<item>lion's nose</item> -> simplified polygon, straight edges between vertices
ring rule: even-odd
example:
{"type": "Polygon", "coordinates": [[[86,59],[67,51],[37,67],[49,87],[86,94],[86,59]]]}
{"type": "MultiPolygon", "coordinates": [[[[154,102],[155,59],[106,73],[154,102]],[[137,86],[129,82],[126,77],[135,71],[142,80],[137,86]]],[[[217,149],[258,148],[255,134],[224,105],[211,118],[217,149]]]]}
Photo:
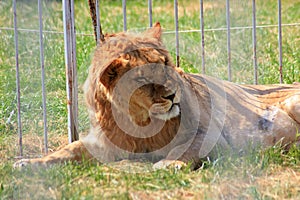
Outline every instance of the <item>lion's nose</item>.
{"type": "Polygon", "coordinates": [[[167,96],[163,96],[162,98],[169,100],[173,102],[173,101],[175,97],[175,93],[167,96]]]}

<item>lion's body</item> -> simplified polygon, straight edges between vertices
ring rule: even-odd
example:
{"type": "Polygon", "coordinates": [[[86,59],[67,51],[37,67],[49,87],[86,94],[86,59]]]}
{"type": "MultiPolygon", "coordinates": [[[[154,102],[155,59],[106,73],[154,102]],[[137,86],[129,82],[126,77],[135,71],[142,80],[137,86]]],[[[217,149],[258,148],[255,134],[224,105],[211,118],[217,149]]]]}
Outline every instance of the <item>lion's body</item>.
{"type": "MultiPolygon", "coordinates": [[[[213,84],[211,93],[218,91],[222,91],[225,98],[221,104],[226,107],[221,109],[217,107],[216,110],[220,110],[225,111],[223,123],[218,127],[222,130],[222,134],[230,147],[238,150],[246,147],[249,143],[266,146],[271,146],[276,144],[280,139],[284,139],[283,145],[289,143],[296,139],[295,134],[300,127],[299,118],[299,110],[289,108],[286,104],[292,100],[294,105],[300,103],[299,86],[295,85],[239,85],[229,82],[220,80],[205,76],[204,78],[207,84],[213,84]],[[296,119],[295,114],[298,116],[298,121],[294,120],[296,119]],[[218,89],[223,87],[223,89],[218,89]]],[[[201,86],[196,90],[201,92],[201,86]]],[[[220,102],[216,102],[215,105],[219,106],[220,102]]],[[[218,115],[214,115],[218,120],[218,115]]]]}
{"type": "Polygon", "coordinates": [[[19,161],[16,166],[27,164],[47,164],[71,160],[81,160],[82,154],[87,158],[96,158],[102,162],[111,162],[119,159],[141,157],[149,159],[164,159],[155,164],[155,167],[163,167],[174,164],[191,162],[194,167],[204,158],[211,155],[216,146],[223,148],[241,151],[250,144],[254,145],[271,146],[279,142],[287,146],[296,140],[297,131],[300,130],[300,85],[239,85],[203,75],[187,74],[173,65],[168,54],[161,41],[161,27],[157,23],[154,28],[150,29],[143,34],[137,35],[123,33],[107,36],[95,53],[85,87],[85,95],[91,123],[90,134],[83,140],[70,144],[61,150],[44,158],[19,161]]]}

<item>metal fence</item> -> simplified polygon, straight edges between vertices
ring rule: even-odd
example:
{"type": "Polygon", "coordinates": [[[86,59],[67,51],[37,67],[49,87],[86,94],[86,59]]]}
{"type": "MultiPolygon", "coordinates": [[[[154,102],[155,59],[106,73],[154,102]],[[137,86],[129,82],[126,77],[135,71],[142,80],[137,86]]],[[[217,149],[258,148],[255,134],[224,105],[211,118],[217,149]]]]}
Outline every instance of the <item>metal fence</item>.
{"type": "MultiPolygon", "coordinates": [[[[78,139],[78,120],[77,83],[76,50],[76,37],[74,17],[74,0],[62,0],[63,4],[64,39],[65,49],[66,81],[68,116],[68,126],[69,142],[71,142],[78,139]]],[[[206,73],[205,52],[205,32],[210,30],[204,28],[205,21],[204,17],[203,0],[199,0],[199,18],[200,18],[198,30],[193,30],[179,31],[178,20],[178,1],[174,0],[174,17],[175,31],[176,66],[179,66],[180,56],[179,47],[180,43],[179,36],[179,32],[199,32],[201,35],[201,43],[199,44],[201,47],[202,73],[206,73]]],[[[47,127],[47,120],[46,97],[44,63],[43,27],[42,20],[43,15],[42,12],[41,0],[38,0],[39,16],[39,26],[40,56],[42,95],[44,131],[44,147],[46,154],[48,150],[47,127]]],[[[22,127],[20,105],[21,105],[20,98],[19,62],[18,37],[18,28],[17,21],[16,0],[13,0],[14,26],[15,53],[16,67],[17,108],[18,130],[20,151],[20,155],[23,156],[22,147],[22,127]]],[[[236,29],[236,27],[231,27],[230,22],[230,1],[226,0],[226,28],[213,29],[218,30],[227,31],[227,62],[228,80],[232,81],[231,64],[231,30],[236,29]]],[[[256,31],[258,27],[256,24],[256,4],[255,0],[252,0],[252,27],[242,27],[245,29],[252,29],[253,67],[254,74],[253,77],[254,83],[257,84],[258,80],[257,66],[256,31]]],[[[281,0],[278,0],[278,26],[278,43],[280,75],[279,79],[281,84],[283,82],[282,75],[282,35],[281,31],[282,27],[281,16],[281,0]]],[[[97,17],[97,39],[100,40],[100,25],[99,0],[95,0],[97,17]]],[[[126,0],[122,0],[123,16],[123,30],[127,32],[126,0]]],[[[149,26],[152,27],[152,0],[148,0],[148,4],[149,26]]]]}
{"type": "MultiPolygon", "coordinates": [[[[257,68],[256,45],[256,1],[252,0],[252,30],[253,52],[253,59],[254,77],[254,81],[256,85],[258,83],[257,68]]],[[[226,14],[227,36],[227,41],[228,63],[228,80],[230,81],[232,80],[231,65],[231,47],[230,43],[231,39],[230,29],[231,31],[230,20],[230,1],[226,0],[226,14]]],[[[282,33],[281,10],[281,0],[278,0],[278,34],[279,54],[280,76],[280,83],[284,82],[283,81],[282,76],[282,33]]],[[[205,73],[205,44],[204,33],[205,33],[204,29],[203,4],[203,0],[200,0],[200,30],[195,30],[201,33],[202,57],[202,73],[205,73]]],[[[179,67],[179,60],[180,56],[179,51],[179,46],[178,13],[178,0],[174,0],[174,18],[175,26],[176,48],[176,66],[179,67]]],[[[123,30],[126,31],[127,29],[126,6],[126,0],[122,0],[123,14],[123,30]]],[[[148,0],[149,27],[152,27],[152,0],[148,0]]],[[[97,4],[96,9],[99,10],[98,4],[98,0],[96,0],[97,4]]],[[[99,11],[97,17],[99,20],[99,11]]],[[[96,33],[99,34],[101,33],[96,33]]],[[[100,26],[100,22],[99,23],[100,26]]]]}
{"type": "MultiPolygon", "coordinates": [[[[76,52],[76,35],[75,31],[74,8],[74,0],[63,0],[63,11],[64,33],[65,54],[66,76],[67,107],[68,109],[68,129],[69,143],[79,139],[78,131],[78,102],[77,79],[76,52]]],[[[47,121],[46,96],[45,81],[44,58],[43,30],[42,17],[42,0],[38,0],[39,26],[40,57],[41,73],[42,95],[43,114],[44,140],[44,149],[45,153],[48,153],[48,144],[47,121]]],[[[16,77],[17,99],[18,133],[19,138],[20,156],[23,156],[22,133],[21,107],[20,94],[19,66],[19,58],[18,37],[17,14],[17,4],[16,0],[13,0],[14,26],[15,53],[16,67],[16,77]]]]}

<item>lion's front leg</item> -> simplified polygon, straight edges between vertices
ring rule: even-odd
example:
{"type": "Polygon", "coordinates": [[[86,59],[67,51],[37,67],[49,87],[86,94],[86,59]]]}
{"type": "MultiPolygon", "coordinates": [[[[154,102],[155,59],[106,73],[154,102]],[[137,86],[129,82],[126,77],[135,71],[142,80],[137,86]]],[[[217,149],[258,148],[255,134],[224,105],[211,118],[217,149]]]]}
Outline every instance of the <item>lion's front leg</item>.
{"type": "Polygon", "coordinates": [[[200,163],[199,151],[200,141],[195,140],[187,150],[182,154],[182,149],[186,147],[184,146],[187,144],[180,145],[171,150],[170,152],[165,159],[163,159],[154,164],[153,167],[155,169],[166,169],[170,168],[175,169],[180,169],[184,168],[188,166],[192,169],[195,169],[200,163]],[[195,144],[199,142],[199,145],[195,144]]]}
{"type": "Polygon", "coordinates": [[[153,165],[153,169],[157,170],[160,169],[168,169],[170,168],[175,169],[179,169],[179,170],[186,167],[187,165],[187,163],[179,160],[174,160],[164,159],[159,161],[153,165]]]}
{"type": "Polygon", "coordinates": [[[232,149],[222,135],[217,134],[218,137],[212,141],[210,137],[206,138],[207,134],[205,133],[197,133],[192,140],[184,144],[176,146],[175,148],[170,151],[166,158],[154,164],[153,169],[162,169],[171,168],[180,169],[189,166],[192,170],[196,169],[200,167],[202,163],[202,161],[207,159],[207,157],[215,158],[218,154],[218,150],[217,146],[225,151],[229,151],[232,149]]]}
{"type": "Polygon", "coordinates": [[[14,164],[14,168],[20,168],[28,165],[31,166],[47,166],[58,163],[63,163],[69,161],[81,161],[84,159],[88,160],[92,158],[92,156],[81,141],[76,141],[66,146],[65,147],[58,151],[48,155],[42,158],[28,159],[22,159],[18,161],[14,164]]]}
{"type": "Polygon", "coordinates": [[[153,165],[154,170],[155,169],[168,169],[166,168],[180,169],[185,167],[189,165],[191,169],[195,169],[199,164],[200,166],[200,160],[199,151],[201,147],[203,140],[203,135],[198,134],[194,137],[196,138],[190,139],[193,141],[188,141],[188,142],[177,146],[170,151],[165,159],[159,161],[153,165]]]}

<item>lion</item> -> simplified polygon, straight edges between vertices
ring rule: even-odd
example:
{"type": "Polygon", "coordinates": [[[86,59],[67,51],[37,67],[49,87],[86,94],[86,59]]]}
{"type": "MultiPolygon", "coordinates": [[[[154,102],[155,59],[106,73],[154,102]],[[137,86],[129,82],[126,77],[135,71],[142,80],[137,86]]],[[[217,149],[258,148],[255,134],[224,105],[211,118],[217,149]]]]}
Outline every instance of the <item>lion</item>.
{"type": "Polygon", "coordinates": [[[85,159],[96,159],[103,164],[125,159],[140,159],[154,162],[153,169],[173,167],[180,168],[188,165],[193,169],[198,168],[202,161],[208,157],[214,158],[221,151],[244,151],[251,144],[252,148],[273,146],[279,143],[287,150],[292,143],[299,142],[297,135],[300,129],[300,84],[254,85],[240,85],[201,74],[189,74],[173,64],[171,58],[162,41],[162,29],[158,21],[154,26],[142,33],[138,34],[124,32],[105,36],[96,49],[84,88],[84,92],[90,120],[90,132],[87,137],[69,144],[60,150],[42,158],[28,159],[23,159],[15,163],[14,167],[31,166],[48,166],[55,163],[62,163],[68,161],[81,161],[85,159]]]}

